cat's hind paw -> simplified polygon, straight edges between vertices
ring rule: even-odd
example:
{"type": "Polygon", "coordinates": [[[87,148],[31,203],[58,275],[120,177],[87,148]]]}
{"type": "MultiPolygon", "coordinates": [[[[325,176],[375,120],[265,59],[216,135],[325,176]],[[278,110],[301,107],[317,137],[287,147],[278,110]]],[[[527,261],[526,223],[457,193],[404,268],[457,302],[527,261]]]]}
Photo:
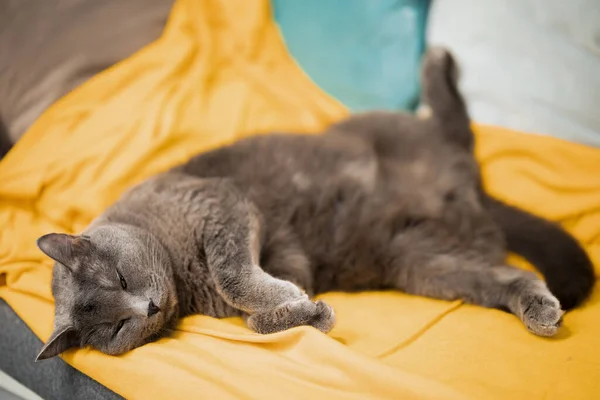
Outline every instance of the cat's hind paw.
{"type": "Polygon", "coordinates": [[[545,293],[530,293],[523,295],[520,300],[523,312],[521,317],[528,330],[536,335],[550,337],[556,334],[562,323],[562,317],[564,313],[562,310],[559,301],[545,289],[545,293]]]}
{"type": "Polygon", "coordinates": [[[329,332],[333,327],[335,323],[335,314],[332,308],[323,301],[314,302],[304,296],[303,298],[298,299],[286,302],[271,310],[254,314],[248,317],[247,324],[249,328],[259,333],[264,334],[273,333],[289,329],[296,326],[306,325],[314,327],[325,333],[329,332]]]}

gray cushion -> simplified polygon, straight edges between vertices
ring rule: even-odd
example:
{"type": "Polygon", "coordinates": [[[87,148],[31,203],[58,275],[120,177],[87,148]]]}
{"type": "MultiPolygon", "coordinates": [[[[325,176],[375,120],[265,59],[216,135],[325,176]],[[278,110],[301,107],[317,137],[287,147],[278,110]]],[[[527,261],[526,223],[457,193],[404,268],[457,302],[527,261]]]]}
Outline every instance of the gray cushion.
{"type": "Polygon", "coordinates": [[[52,359],[37,363],[33,362],[43,344],[18,316],[14,312],[6,302],[0,299],[0,352],[0,369],[31,390],[46,400],[84,399],[88,400],[105,399],[119,399],[123,398],[102,385],[68,365],[59,358],[52,359]]]}

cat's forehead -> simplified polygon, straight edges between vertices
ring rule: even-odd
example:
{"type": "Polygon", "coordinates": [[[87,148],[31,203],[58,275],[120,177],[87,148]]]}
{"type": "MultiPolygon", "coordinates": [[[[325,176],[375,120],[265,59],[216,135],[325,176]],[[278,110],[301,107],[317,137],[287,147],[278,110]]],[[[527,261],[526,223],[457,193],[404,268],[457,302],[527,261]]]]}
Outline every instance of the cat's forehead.
{"type": "Polygon", "coordinates": [[[111,290],[119,285],[118,271],[127,270],[131,264],[135,262],[139,257],[135,254],[129,254],[114,247],[109,247],[105,248],[98,246],[94,246],[87,250],[85,254],[80,255],[74,265],[70,266],[63,266],[59,267],[60,273],[55,277],[61,282],[60,285],[76,294],[79,292],[92,293],[98,290],[111,290]]]}
{"type": "Polygon", "coordinates": [[[57,277],[58,283],[61,292],[66,296],[70,297],[72,306],[76,303],[88,303],[95,298],[102,297],[103,293],[110,292],[119,287],[119,279],[114,264],[90,258],[86,261],[81,263],[76,270],[67,272],[57,277]]]}
{"type": "Polygon", "coordinates": [[[147,250],[144,245],[130,235],[124,233],[110,226],[108,226],[93,231],[89,233],[90,240],[92,244],[87,260],[91,267],[105,267],[109,265],[115,267],[122,265],[126,267],[130,264],[140,263],[145,257],[147,250]]]}

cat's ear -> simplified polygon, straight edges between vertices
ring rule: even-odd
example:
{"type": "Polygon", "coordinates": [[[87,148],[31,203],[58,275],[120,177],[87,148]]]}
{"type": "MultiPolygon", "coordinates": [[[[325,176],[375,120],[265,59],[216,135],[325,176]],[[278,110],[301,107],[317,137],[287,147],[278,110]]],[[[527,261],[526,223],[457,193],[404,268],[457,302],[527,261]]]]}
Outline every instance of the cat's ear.
{"type": "Polygon", "coordinates": [[[71,348],[79,346],[80,342],[77,332],[70,326],[57,326],[54,330],[50,337],[36,358],[36,362],[54,357],[71,348]]]}
{"type": "Polygon", "coordinates": [[[37,241],[37,245],[47,256],[71,269],[76,263],[77,258],[88,251],[91,246],[91,242],[87,236],[79,235],[72,235],[55,233],[51,233],[40,237],[37,241]]]}

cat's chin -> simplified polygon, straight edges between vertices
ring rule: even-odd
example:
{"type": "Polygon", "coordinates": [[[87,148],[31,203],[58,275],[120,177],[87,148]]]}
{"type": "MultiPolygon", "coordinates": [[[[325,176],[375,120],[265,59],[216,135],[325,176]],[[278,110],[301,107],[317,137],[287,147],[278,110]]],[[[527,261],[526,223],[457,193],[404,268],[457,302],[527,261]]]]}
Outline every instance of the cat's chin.
{"type": "Polygon", "coordinates": [[[178,319],[175,312],[171,311],[170,313],[166,313],[160,316],[162,320],[158,323],[158,327],[150,334],[144,339],[142,343],[134,347],[139,347],[146,344],[154,342],[168,335],[175,326],[178,319]]]}
{"type": "Polygon", "coordinates": [[[178,301],[174,290],[172,291],[166,291],[161,294],[158,306],[160,310],[156,316],[161,317],[164,324],[168,324],[172,319],[177,318],[178,312],[178,301]]]}

